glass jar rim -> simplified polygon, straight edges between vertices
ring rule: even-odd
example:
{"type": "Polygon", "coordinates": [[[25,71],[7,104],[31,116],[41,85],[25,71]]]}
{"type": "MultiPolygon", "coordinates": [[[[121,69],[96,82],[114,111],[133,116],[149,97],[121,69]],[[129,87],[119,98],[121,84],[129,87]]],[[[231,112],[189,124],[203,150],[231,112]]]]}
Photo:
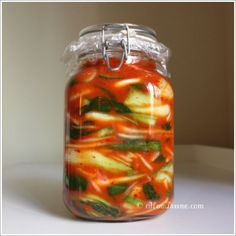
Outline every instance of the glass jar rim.
{"type": "Polygon", "coordinates": [[[134,30],[135,30],[136,33],[140,34],[144,34],[148,36],[148,35],[156,38],[157,36],[156,31],[150,27],[143,25],[139,24],[125,23],[105,23],[103,24],[97,24],[89,26],[86,27],[82,29],[79,33],[79,37],[81,37],[87,34],[92,33],[101,32],[104,26],[110,26],[115,29],[115,28],[119,29],[123,27],[128,26],[129,29],[134,30]]]}

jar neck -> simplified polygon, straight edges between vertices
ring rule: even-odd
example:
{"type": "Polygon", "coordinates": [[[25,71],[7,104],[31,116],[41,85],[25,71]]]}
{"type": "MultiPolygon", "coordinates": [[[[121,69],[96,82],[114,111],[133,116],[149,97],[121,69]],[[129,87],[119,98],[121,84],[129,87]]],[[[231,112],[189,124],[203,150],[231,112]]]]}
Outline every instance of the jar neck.
{"type": "MultiPolygon", "coordinates": [[[[161,74],[166,77],[170,77],[162,72],[162,66],[158,61],[148,57],[145,53],[136,51],[137,52],[130,52],[130,54],[127,59],[124,60],[123,64],[138,64],[140,68],[146,69],[159,72],[161,74]]],[[[97,65],[102,65],[100,64],[106,65],[106,63],[103,57],[102,53],[95,53],[97,54],[91,53],[87,53],[82,56],[80,56],[78,60],[79,64],[79,67],[85,67],[97,65]]],[[[110,52],[109,56],[111,65],[113,67],[117,67],[120,63],[121,52],[117,51],[118,52],[110,52]]]]}

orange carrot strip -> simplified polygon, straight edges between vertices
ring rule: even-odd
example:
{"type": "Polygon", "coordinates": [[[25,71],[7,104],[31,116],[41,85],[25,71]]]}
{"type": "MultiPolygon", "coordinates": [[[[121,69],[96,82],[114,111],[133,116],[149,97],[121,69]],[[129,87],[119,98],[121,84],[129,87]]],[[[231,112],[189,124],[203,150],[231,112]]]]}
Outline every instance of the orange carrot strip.
{"type": "Polygon", "coordinates": [[[142,155],[137,153],[136,155],[138,156],[143,163],[149,170],[153,171],[153,169],[151,165],[142,157],[142,155]]]}

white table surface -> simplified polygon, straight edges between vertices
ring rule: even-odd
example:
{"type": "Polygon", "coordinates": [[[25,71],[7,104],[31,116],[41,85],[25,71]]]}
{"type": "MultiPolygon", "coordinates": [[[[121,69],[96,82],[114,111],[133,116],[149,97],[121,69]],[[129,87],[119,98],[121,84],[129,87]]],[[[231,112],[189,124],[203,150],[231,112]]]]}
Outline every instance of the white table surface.
{"type": "Polygon", "coordinates": [[[62,199],[62,173],[63,163],[24,163],[6,167],[3,171],[3,194],[2,213],[3,233],[8,234],[100,234],[174,234],[209,233],[230,234],[234,233],[234,224],[233,169],[233,149],[216,148],[196,145],[186,146],[176,146],[175,153],[176,162],[175,169],[175,191],[174,206],[178,206],[178,204],[204,204],[204,209],[170,209],[158,217],[143,221],[115,223],[104,223],[79,220],[71,215],[64,206],[62,199]]]}

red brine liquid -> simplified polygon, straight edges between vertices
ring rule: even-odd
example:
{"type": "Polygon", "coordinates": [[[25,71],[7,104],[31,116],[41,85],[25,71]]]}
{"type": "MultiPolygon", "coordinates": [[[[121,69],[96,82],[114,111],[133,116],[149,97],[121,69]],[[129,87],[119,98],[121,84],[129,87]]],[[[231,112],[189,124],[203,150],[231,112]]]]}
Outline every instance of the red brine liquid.
{"type": "MultiPolygon", "coordinates": [[[[96,63],[85,62],[78,72],[69,82],[66,89],[65,134],[64,198],[65,204],[73,214],[79,217],[93,220],[116,221],[137,220],[155,216],[166,210],[171,202],[173,195],[173,150],[174,146],[173,91],[169,81],[156,71],[156,64],[150,60],[139,60],[124,63],[118,71],[109,71],[103,59],[99,59],[96,63]]],[[[111,58],[111,64],[115,66],[118,62],[116,58],[111,58]]]]}

